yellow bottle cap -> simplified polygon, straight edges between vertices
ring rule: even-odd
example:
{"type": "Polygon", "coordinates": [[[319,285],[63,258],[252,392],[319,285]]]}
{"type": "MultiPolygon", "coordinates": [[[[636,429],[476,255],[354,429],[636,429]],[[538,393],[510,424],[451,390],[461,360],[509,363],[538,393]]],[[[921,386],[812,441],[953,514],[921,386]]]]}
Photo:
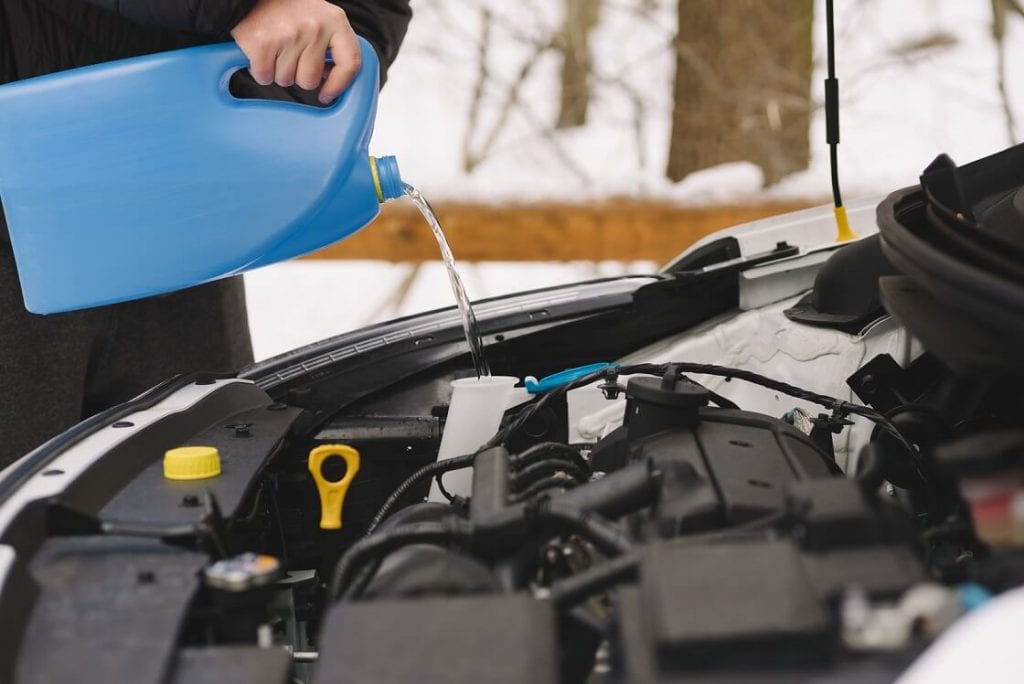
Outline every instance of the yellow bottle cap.
{"type": "Polygon", "coordinates": [[[164,478],[172,480],[195,480],[216,477],[221,473],[221,466],[219,452],[215,447],[203,446],[187,446],[168,450],[164,456],[163,462],[164,478]]]}
{"type": "Polygon", "coordinates": [[[308,468],[318,489],[321,506],[321,515],[320,528],[330,530],[342,529],[342,509],[349,486],[359,470],[360,456],[357,450],[347,445],[334,444],[318,446],[311,451],[308,460],[308,468]],[[331,481],[324,477],[322,470],[324,462],[333,457],[340,457],[346,462],[346,474],[338,481],[331,481]]]}

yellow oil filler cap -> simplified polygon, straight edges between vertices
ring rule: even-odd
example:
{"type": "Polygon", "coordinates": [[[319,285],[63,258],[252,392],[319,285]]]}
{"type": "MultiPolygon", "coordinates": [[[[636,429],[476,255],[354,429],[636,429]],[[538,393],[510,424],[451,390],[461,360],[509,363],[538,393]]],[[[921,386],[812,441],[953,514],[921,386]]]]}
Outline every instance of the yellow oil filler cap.
{"type": "Polygon", "coordinates": [[[205,446],[187,446],[171,449],[165,452],[163,463],[164,478],[172,480],[196,480],[217,477],[221,472],[221,465],[219,452],[215,447],[205,446]]]}
{"type": "Polygon", "coordinates": [[[351,446],[338,444],[316,446],[309,454],[308,467],[319,493],[321,508],[320,528],[328,530],[336,530],[342,528],[342,512],[345,498],[350,485],[359,470],[360,462],[359,452],[351,446]],[[323,475],[324,463],[333,458],[339,458],[345,461],[346,469],[342,478],[333,482],[323,475]]]}

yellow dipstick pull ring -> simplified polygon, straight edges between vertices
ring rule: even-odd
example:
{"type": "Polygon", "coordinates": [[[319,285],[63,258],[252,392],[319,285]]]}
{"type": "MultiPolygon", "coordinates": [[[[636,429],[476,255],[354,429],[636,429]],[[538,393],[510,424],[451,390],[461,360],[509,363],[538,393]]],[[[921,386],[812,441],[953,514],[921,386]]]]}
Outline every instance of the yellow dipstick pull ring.
{"type": "Polygon", "coordinates": [[[358,451],[350,445],[320,445],[311,451],[308,460],[308,467],[319,492],[321,507],[320,528],[330,530],[341,529],[343,504],[349,487],[360,467],[360,456],[358,451]],[[344,477],[337,481],[329,481],[322,473],[324,462],[334,457],[339,457],[345,461],[347,467],[344,477]]]}

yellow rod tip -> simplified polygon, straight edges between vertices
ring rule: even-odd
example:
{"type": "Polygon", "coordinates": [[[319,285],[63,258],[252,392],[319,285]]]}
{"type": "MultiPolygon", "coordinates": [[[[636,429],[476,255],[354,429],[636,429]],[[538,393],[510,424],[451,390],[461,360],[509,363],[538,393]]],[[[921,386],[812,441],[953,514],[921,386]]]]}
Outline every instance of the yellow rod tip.
{"type": "Polygon", "coordinates": [[[837,227],[837,235],[836,242],[842,242],[849,241],[857,239],[857,235],[850,226],[845,206],[839,206],[834,208],[837,227]]]}

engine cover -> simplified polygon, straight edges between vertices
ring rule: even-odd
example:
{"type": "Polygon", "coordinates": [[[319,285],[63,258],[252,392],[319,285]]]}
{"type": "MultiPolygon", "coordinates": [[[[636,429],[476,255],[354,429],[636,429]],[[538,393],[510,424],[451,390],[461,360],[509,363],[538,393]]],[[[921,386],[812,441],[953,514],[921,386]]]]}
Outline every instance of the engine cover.
{"type": "Polygon", "coordinates": [[[657,535],[669,537],[753,521],[785,510],[787,486],[794,482],[840,475],[839,467],[805,435],[783,421],[755,413],[707,406],[710,392],[684,379],[669,383],[659,378],[633,378],[628,385],[625,424],[596,445],[592,457],[595,469],[608,472],[640,459],[650,459],[662,474],[662,492],[652,517],[657,535]]]}

